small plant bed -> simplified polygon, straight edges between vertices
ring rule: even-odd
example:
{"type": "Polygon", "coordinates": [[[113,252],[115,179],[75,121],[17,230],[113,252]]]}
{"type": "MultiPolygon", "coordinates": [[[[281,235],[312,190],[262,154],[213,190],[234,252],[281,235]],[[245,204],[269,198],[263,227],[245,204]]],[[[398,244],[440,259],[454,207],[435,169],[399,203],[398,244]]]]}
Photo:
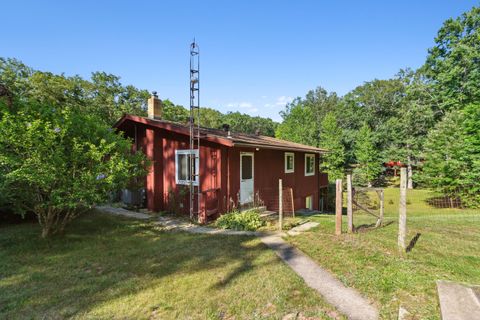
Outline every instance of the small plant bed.
{"type": "Polygon", "coordinates": [[[241,231],[255,231],[264,225],[265,222],[260,218],[260,214],[258,210],[254,209],[242,211],[234,211],[223,215],[218,218],[215,223],[215,226],[220,228],[241,231]]]}

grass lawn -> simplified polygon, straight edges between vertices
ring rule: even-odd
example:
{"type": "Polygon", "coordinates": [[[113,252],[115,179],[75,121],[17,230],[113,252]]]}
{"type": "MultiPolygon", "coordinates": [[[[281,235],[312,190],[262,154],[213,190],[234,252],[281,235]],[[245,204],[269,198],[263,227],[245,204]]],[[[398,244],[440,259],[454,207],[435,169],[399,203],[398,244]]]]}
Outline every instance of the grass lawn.
{"type": "MultiPolygon", "coordinates": [[[[350,235],[334,236],[334,215],[323,215],[310,217],[311,220],[320,222],[320,226],[310,232],[287,239],[333,273],[345,284],[356,288],[378,304],[383,319],[396,319],[399,305],[404,306],[411,314],[413,319],[440,319],[440,315],[435,280],[443,279],[480,284],[480,211],[453,209],[437,209],[428,205],[426,200],[432,197],[431,192],[426,190],[409,191],[407,221],[409,242],[417,233],[421,234],[412,250],[404,257],[399,256],[397,248],[398,189],[385,189],[385,210],[387,226],[377,229],[365,229],[361,232],[350,235]]],[[[377,219],[366,214],[359,213],[354,215],[355,226],[373,224],[377,219]]],[[[343,230],[346,231],[346,216],[344,216],[343,230]]]]}
{"type": "Polygon", "coordinates": [[[71,318],[120,319],[278,319],[287,314],[299,312],[317,319],[340,318],[333,308],[326,304],[316,292],[311,289],[256,238],[232,236],[194,235],[183,233],[169,233],[150,222],[142,222],[93,213],[80,218],[71,225],[65,236],[41,241],[39,227],[32,223],[0,227],[0,319],[56,319],[71,318]]]}

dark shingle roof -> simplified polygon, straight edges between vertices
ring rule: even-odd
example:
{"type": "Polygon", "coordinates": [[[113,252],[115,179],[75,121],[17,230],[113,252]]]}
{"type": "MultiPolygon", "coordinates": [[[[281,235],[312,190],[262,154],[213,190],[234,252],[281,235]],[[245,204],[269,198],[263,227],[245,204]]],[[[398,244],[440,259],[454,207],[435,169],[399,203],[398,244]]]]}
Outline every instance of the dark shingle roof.
{"type": "MultiPolygon", "coordinates": [[[[260,147],[272,149],[310,152],[321,153],[326,153],[325,149],[318,148],[275,138],[268,136],[231,132],[229,136],[225,130],[201,127],[200,130],[201,139],[203,139],[231,146],[260,147]]],[[[189,126],[185,124],[164,120],[153,119],[149,118],[129,115],[126,115],[113,126],[119,128],[126,121],[131,121],[145,124],[187,135],[189,134],[189,126]]]]}

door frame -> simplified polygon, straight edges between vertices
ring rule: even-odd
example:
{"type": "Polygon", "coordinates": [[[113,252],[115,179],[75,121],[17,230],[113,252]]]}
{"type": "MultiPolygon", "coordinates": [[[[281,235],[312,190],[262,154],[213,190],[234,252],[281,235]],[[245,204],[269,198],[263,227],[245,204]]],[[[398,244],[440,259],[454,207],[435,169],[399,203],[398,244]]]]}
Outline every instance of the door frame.
{"type": "MultiPolygon", "coordinates": [[[[252,196],[253,198],[255,193],[254,190],[255,181],[254,176],[254,164],[255,162],[254,157],[254,153],[252,152],[240,152],[240,171],[239,187],[240,197],[239,202],[241,205],[250,202],[243,202],[241,201],[242,197],[241,192],[242,194],[242,187],[241,189],[242,179],[242,159],[244,155],[251,156],[252,158],[252,183],[252,196]]],[[[252,197],[252,201],[253,203],[253,199],[252,197]]]]}

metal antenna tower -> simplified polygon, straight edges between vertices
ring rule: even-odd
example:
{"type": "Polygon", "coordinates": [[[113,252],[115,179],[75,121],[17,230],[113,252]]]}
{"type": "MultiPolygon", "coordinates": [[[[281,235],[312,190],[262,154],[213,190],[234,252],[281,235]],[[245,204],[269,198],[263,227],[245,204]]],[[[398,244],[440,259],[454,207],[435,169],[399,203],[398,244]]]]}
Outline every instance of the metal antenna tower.
{"type": "Polygon", "coordinates": [[[198,219],[201,207],[200,205],[201,201],[200,174],[201,173],[196,170],[200,168],[200,85],[199,70],[200,66],[199,53],[199,48],[194,38],[194,40],[190,46],[190,116],[189,121],[190,139],[189,143],[190,153],[189,161],[190,171],[189,196],[190,194],[190,220],[198,219]],[[197,156],[198,158],[198,168],[196,165],[197,156]]]}

